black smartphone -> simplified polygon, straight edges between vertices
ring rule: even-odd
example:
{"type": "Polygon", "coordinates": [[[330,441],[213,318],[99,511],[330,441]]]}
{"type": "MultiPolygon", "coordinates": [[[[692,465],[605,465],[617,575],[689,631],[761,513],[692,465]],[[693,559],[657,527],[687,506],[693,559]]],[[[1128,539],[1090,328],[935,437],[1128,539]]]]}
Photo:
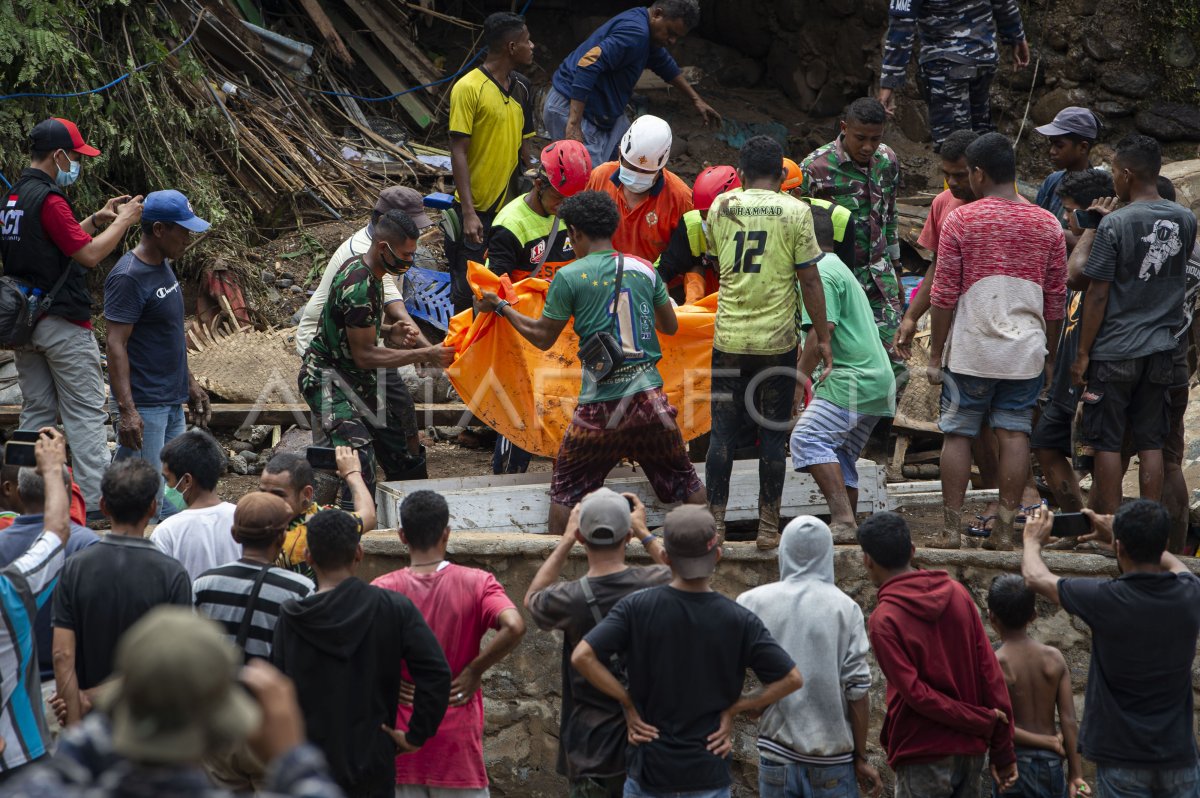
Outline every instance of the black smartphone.
{"type": "Polygon", "coordinates": [[[313,446],[307,448],[306,457],[310,465],[316,470],[331,471],[337,470],[335,449],[330,447],[321,447],[313,446]]]}
{"type": "Polygon", "coordinates": [[[23,441],[10,441],[4,445],[4,465],[11,466],[36,466],[35,443],[23,441]]]}
{"type": "Polygon", "coordinates": [[[1074,215],[1076,225],[1082,229],[1097,229],[1103,217],[1099,212],[1095,211],[1076,209],[1074,215]]]}
{"type": "Polygon", "coordinates": [[[635,502],[633,498],[629,496],[625,496],[626,499],[629,506],[631,513],[635,508],[635,502]]]}
{"type": "Polygon", "coordinates": [[[12,441],[30,443],[36,443],[41,434],[39,430],[28,430],[16,429],[10,435],[9,440],[12,441]]]}
{"type": "Polygon", "coordinates": [[[1088,516],[1080,512],[1054,514],[1051,535],[1055,537],[1076,537],[1090,533],[1092,529],[1092,522],[1088,516]]]}

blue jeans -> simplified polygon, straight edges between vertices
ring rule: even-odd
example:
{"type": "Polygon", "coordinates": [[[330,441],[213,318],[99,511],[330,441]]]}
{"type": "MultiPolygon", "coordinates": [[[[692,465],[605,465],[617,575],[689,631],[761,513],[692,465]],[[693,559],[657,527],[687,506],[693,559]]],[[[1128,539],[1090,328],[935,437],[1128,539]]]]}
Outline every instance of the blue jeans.
{"type": "Polygon", "coordinates": [[[1175,769],[1139,769],[1101,766],[1097,766],[1097,798],[1197,798],[1200,794],[1200,765],[1193,765],[1185,768],[1175,769]]]}
{"type": "Polygon", "coordinates": [[[759,798],[860,798],[853,763],[824,766],[796,764],[781,764],[760,758],[759,767],[759,798]]]}
{"type": "Polygon", "coordinates": [[[992,790],[994,798],[1002,796],[1021,796],[1021,798],[1067,798],[1067,788],[1062,759],[1055,753],[1042,749],[1022,748],[1018,747],[1016,751],[1019,777],[1017,783],[1002,794],[993,781],[992,790]]]}
{"type": "Polygon", "coordinates": [[[726,787],[717,789],[681,792],[681,791],[651,792],[642,788],[632,777],[628,777],[625,782],[624,793],[624,798],[731,798],[731,787],[726,787]]]}
{"type": "MultiPolygon", "coordinates": [[[[167,443],[185,431],[185,419],[182,405],[159,405],[155,406],[140,406],[136,408],[144,423],[142,448],[138,450],[119,445],[116,451],[114,460],[138,457],[150,464],[157,472],[161,472],[160,452],[167,443]]],[[[159,505],[158,521],[176,513],[175,507],[167,507],[163,499],[165,483],[160,476],[159,505]]]]}
{"type": "MultiPolygon", "coordinates": [[[[623,113],[614,122],[611,128],[603,128],[587,118],[583,119],[581,125],[585,146],[591,157],[593,168],[616,158],[616,150],[624,134],[630,126],[628,118],[623,113]]],[[[565,138],[565,132],[570,110],[570,100],[551,87],[545,98],[543,113],[543,121],[552,141],[565,138]]]]}

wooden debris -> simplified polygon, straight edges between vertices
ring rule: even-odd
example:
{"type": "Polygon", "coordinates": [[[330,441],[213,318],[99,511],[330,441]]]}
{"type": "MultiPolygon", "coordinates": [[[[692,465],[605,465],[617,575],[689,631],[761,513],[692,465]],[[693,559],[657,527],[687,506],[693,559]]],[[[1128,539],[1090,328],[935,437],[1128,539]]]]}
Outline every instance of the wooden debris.
{"type": "MultiPolygon", "coordinates": [[[[404,69],[421,85],[432,84],[441,77],[436,68],[420,48],[401,32],[403,27],[394,22],[400,15],[393,9],[391,13],[392,19],[379,8],[377,3],[369,3],[362,0],[345,0],[346,4],[372,32],[377,40],[392,54],[398,66],[404,69]]],[[[436,87],[428,86],[424,91],[431,95],[435,93],[436,87]]]]}
{"type": "Polygon", "coordinates": [[[300,4],[317,28],[338,59],[348,66],[354,65],[354,60],[329,18],[317,0],[299,0],[300,4]]]}
{"type": "MultiPolygon", "coordinates": [[[[407,92],[410,88],[391,68],[384,59],[366,39],[351,28],[345,20],[332,12],[330,17],[337,30],[362,61],[391,93],[407,92]]],[[[414,91],[400,96],[397,100],[418,129],[423,131],[433,123],[433,114],[414,91]]]]}

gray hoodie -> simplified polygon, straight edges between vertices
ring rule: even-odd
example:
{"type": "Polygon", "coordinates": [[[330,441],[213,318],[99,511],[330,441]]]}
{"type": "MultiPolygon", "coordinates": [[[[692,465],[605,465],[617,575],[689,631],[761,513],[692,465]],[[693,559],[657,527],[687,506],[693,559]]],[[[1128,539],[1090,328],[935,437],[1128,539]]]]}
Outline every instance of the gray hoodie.
{"type": "Polygon", "coordinates": [[[848,712],[848,702],[866,697],[871,681],[868,659],[869,644],[861,608],[834,584],[833,543],[829,527],[817,518],[803,515],[790,522],[784,530],[778,551],[781,581],[752,589],[738,597],[737,602],[757,614],[778,642],[794,660],[804,680],[803,688],[767,708],[760,721],[758,748],[765,757],[774,761],[826,765],[853,761],[854,744],[848,712]]]}

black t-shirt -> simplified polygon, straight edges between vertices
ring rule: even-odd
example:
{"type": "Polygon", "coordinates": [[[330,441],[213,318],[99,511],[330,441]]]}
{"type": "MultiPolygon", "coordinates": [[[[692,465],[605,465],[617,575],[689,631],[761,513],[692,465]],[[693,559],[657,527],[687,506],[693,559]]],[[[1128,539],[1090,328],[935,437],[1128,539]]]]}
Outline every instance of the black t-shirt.
{"type": "Polygon", "coordinates": [[[154,607],[165,604],[190,607],[192,603],[191,581],[186,570],[179,561],[159,551],[149,539],[110,534],[66,560],[54,593],[52,626],[74,630],[76,639],[76,672],[80,689],[89,689],[105,681],[113,672],[115,650],[121,635],[154,607]]]}
{"type": "Polygon", "coordinates": [[[1072,370],[1078,347],[1083,300],[1085,295],[1083,291],[1068,291],[1066,299],[1066,309],[1059,341],[1049,392],[1049,401],[1074,413],[1077,406],[1079,397],[1078,389],[1073,385],[1072,370]]]}
{"type": "Polygon", "coordinates": [[[1200,579],[1190,573],[1129,573],[1115,579],[1068,578],[1058,581],[1058,591],[1062,607],[1088,624],[1092,631],[1092,649],[1079,747],[1085,757],[1103,766],[1166,769],[1191,767],[1197,760],[1193,713],[1192,670],[1200,627],[1200,579]]]}
{"type": "Polygon", "coordinates": [[[1174,368],[1172,378],[1172,386],[1186,385],[1191,375],[1193,358],[1189,358],[1189,350],[1196,344],[1192,340],[1191,329],[1196,310],[1197,302],[1200,297],[1200,247],[1194,247],[1192,256],[1186,264],[1186,286],[1183,310],[1184,314],[1184,321],[1173,333],[1177,341],[1174,357],[1174,368]]]}
{"type": "Polygon", "coordinates": [[[667,247],[661,255],[657,266],[664,282],[669,282],[675,278],[689,271],[698,264],[711,265],[708,258],[703,253],[699,258],[693,257],[686,217],[682,217],[670,235],[667,247]]]}
{"type": "Polygon", "coordinates": [[[707,737],[718,728],[720,715],[741,697],[747,667],[766,685],[784,677],[795,667],[792,658],[779,646],[756,615],[717,592],[692,593],[665,586],[640,591],[622,599],[585,639],[603,662],[615,653],[624,656],[629,676],[628,691],[643,720],[660,731],[657,740],[627,749],[628,775],[646,789],[681,792],[721,789],[731,784],[729,761],[707,751],[707,737]]]}
{"type": "MultiPolygon", "coordinates": [[[[563,688],[558,771],[573,781],[591,777],[604,778],[625,774],[625,746],[626,732],[624,716],[619,704],[595,688],[570,665],[570,655],[581,640],[596,624],[579,580],[555,583],[533,595],[529,604],[530,613],[538,627],[546,631],[557,629],[563,631],[562,674],[563,688]]],[[[664,585],[671,580],[671,571],[666,566],[635,567],[617,573],[588,579],[598,610],[603,617],[625,596],[647,587],[664,585]]]]}

